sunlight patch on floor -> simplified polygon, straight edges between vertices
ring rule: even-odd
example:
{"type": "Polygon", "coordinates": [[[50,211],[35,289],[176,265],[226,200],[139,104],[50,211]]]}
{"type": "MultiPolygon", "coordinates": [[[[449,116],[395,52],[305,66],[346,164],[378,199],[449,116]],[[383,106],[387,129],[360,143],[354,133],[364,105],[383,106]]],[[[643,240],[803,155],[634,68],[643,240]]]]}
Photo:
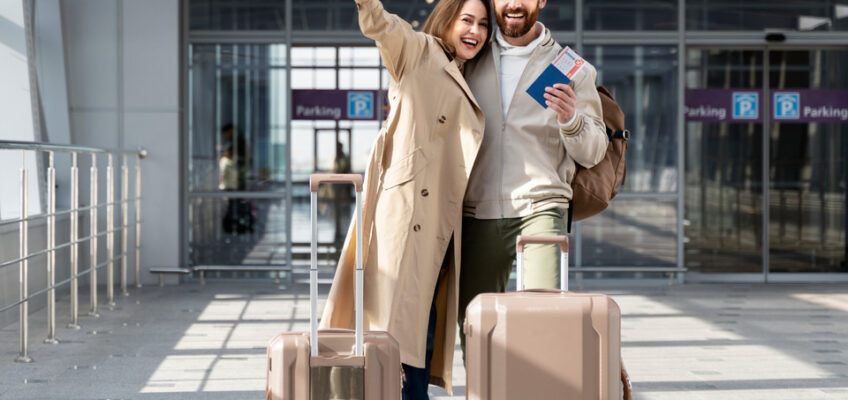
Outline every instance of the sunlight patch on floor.
{"type": "Polygon", "coordinates": [[[832,309],[845,312],[848,312],[848,294],[835,294],[813,293],[798,293],[790,295],[794,298],[826,307],[832,309]]]}
{"type": "Polygon", "coordinates": [[[264,390],[265,385],[264,354],[259,355],[253,354],[233,355],[220,356],[214,355],[174,355],[165,357],[140,393],[208,392],[241,391],[249,391],[264,390]]]}

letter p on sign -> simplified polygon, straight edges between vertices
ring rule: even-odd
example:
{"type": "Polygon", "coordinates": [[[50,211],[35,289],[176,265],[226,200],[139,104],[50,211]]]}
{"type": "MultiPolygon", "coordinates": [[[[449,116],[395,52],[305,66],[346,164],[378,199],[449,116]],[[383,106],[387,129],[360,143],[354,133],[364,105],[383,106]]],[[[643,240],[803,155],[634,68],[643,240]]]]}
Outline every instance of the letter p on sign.
{"type": "Polygon", "coordinates": [[[372,92],[348,92],[348,119],[372,119],[374,115],[374,97],[372,92]]]}
{"type": "Polygon", "coordinates": [[[733,119],[757,119],[759,115],[758,107],[759,103],[759,94],[755,92],[733,92],[733,119]]]}
{"type": "Polygon", "coordinates": [[[798,119],[800,116],[800,98],[799,93],[795,92],[791,93],[783,92],[778,92],[774,94],[774,119],[798,119]]]}

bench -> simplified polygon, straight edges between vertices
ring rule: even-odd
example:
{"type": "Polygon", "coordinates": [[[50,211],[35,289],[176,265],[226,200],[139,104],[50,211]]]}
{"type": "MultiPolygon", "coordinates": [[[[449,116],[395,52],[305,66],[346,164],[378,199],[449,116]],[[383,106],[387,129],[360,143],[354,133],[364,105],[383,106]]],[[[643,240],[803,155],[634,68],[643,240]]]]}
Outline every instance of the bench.
{"type": "Polygon", "coordinates": [[[178,274],[183,275],[191,273],[193,270],[189,268],[171,267],[153,267],[149,269],[150,273],[158,274],[159,282],[160,287],[164,286],[164,274],[178,274]]]}
{"type": "Polygon", "coordinates": [[[193,271],[198,271],[200,277],[201,285],[205,284],[205,271],[241,271],[264,272],[291,272],[292,268],[290,266],[282,265],[238,265],[234,266],[226,265],[198,265],[193,267],[193,271]]]}

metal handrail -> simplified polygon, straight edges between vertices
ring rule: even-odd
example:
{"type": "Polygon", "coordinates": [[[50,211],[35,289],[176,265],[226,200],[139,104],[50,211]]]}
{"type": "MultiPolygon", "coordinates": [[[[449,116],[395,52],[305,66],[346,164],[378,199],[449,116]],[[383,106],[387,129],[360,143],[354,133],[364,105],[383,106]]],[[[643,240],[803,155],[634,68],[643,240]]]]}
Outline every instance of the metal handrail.
{"type": "Polygon", "coordinates": [[[119,149],[109,149],[75,145],[71,145],[37,142],[35,142],[0,140],[0,149],[17,150],[42,151],[76,152],[83,153],[109,153],[118,154],[137,155],[141,158],[147,157],[147,150],[143,148],[139,148],[135,150],[119,149]]]}
{"type": "MultiPolygon", "coordinates": [[[[48,287],[40,290],[28,296],[32,298],[45,293],[51,290],[58,288],[74,279],[75,279],[90,273],[94,269],[100,269],[120,258],[121,257],[116,257],[112,259],[104,262],[100,264],[93,268],[89,268],[65,280],[48,287]]],[[[9,305],[2,308],[0,308],[0,312],[3,312],[13,308],[29,300],[30,299],[20,300],[15,303],[9,305]]]]}
{"type": "Polygon", "coordinates": [[[18,306],[20,313],[19,321],[20,333],[20,354],[16,357],[15,362],[34,362],[28,355],[28,303],[36,296],[47,293],[48,334],[44,342],[53,344],[60,343],[55,336],[56,317],[55,290],[66,284],[70,284],[71,321],[67,328],[79,329],[78,290],[78,279],[88,273],[90,280],[90,315],[98,315],[97,271],[107,266],[107,304],[114,307],[114,266],[117,260],[121,262],[121,288],[123,296],[127,296],[127,262],[131,253],[135,252],[135,287],[141,287],[140,277],[141,223],[141,160],[148,155],[145,149],[132,150],[99,148],[82,146],[0,140],[0,150],[13,150],[47,152],[49,156],[47,172],[47,212],[32,216],[27,215],[28,185],[26,163],[21,168],[21,214],[20,218],[0,222],[0,226],[17,223],[19,227],[19,258],[1,263],[0,268],[18,264],[20,273],[20,296],[17,302],[0,308],[2,313],[18,306]],[[71,152],[71,207],[67,210],[56,212],[55,152],[71,152]],[[28,295],[28,273],[30,260],[43,255],[47,256],[46,266],[48,278],[47,287],[28,295]],[[91,204],[81,207],[79,203],[79,189],[80,185],[78,159],[81,152],[91,157],[90,174],[91,204]],[[30,253],[28,249],[29,221],[47,220],[47,244],[45,249],[30,253]],[[57,250],[70,247],[70,278],[55,283],[55,259],[57,250]],[[98,203],[98,157],[101,153],[107,156],[106,179],[106,202],[98,203]],[[56,216],[70,215],[70,240],[56,246],[56,216]],[[89,269],[78,272],[79,254],[79,243],[89,242],[89,269]],[[135,197],[129,197],[129,169],[128,156],[138,157],[134,164],[135,172],[135,197]],[[82,212],[89,212],[90,235],[79,239],[79,220],[82,212]],[[120,156],[121,189],[119,199],[115,200],[115,172],[114,159],[116,155],[120,156]],[[97,246],[102,236],[106,236],[107,260],[101,263],[96,262],[98,255],[97,246]],[[106,228],[101,231],[98,225],[98,213],[105,206],[107,217],[106,228]],[[128,229],[135,227],[135,243],[132,250],[128,247],[128,229]],[[115,232],[121,232],[121,245],[119,254],[115,255],[115,232]],[[128,211],[129,206],[135,206],[135,217],[133,222],[129,222],[128,211]],[[120,207],[121,219],[115,223],[115,205],[120,207]]]}
{"type": "MultiPolygon", "coordinates": [[[[75,210],[70,209],[64,210],[53,213],[43,213],[25,218],[12,219],[0,221],[0,226],[13,224],[25,221],[35,221],[47,218],[53,216],[60,216],[72,213],[75,210]]],[[[133,197],[135,198],[126,199],[118,202],[106,203],[100,204],[96,206],[87,206],[76,209],[76,211],[86,211],[92,208],[99,208],[105,206],[123,204],[142,199],[139,197],[133,197]]]]}
{"type": "Polygon", "coordinates": [[[71,242],[67,242],[61,245],[50,248],[44,249],[34,253],[29,253],[27,256],[9,261],[0,263],[0,269],[9,266],[40,256],[71,246],[71,245],[85,242],[95,238],[99,238],[105,236],[109,233],[113,233],[119,231],[123,231],[123,228],[127,228],[136,224],[132,224],[125,226],[119,227],[101,232],[96,235],[91,235],[71,242]]]}

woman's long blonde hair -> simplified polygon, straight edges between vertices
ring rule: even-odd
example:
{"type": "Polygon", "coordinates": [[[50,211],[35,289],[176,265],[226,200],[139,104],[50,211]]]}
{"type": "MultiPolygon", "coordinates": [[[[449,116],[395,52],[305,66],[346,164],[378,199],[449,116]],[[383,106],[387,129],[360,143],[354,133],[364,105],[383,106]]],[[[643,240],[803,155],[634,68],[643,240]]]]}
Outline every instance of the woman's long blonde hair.
{"type": "MultiPolygon", "coordinates": [[[[457,51],[446,41],[446,36],[453,23],[459,17],[462,7],[467,0],[440,0],[435,7],[424,24],[421,31],[425,33],[441,39],[443,43],[453,57],[457,51]]],[[[488,45],[488,41],[492,34],[492,14],[490,0],[480,0],[483,4],[486,10],[486,17],[488,21],[487,32],[484,45],[478,53],[476,57],[483,53],[488,45]]]]}

